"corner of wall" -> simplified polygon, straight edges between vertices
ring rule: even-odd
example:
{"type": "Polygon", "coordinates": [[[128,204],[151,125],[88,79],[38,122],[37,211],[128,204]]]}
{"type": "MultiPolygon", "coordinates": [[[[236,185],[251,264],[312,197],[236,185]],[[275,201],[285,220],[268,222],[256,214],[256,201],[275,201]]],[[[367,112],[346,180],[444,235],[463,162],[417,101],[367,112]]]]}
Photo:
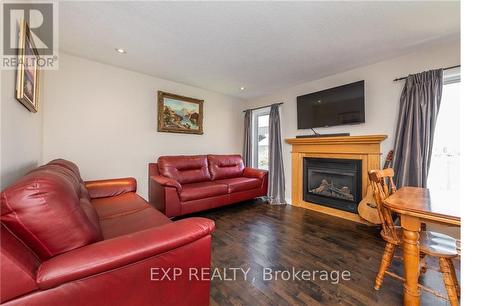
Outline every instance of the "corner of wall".
{"type": "Polygon", "coordinates": [[[15,97],[16,75],[16,70],[1,70],[1,99],[0,103],[1,111],[0,117],[1,135],[0,147],[1,151],[0,161],[1,165],[0,170],[0,189],[3,189],[23,175],[28,171],[38,166],[42,158],[42,120],[43,104],[38,113],[32,113],[23,106],[15,97]]]}

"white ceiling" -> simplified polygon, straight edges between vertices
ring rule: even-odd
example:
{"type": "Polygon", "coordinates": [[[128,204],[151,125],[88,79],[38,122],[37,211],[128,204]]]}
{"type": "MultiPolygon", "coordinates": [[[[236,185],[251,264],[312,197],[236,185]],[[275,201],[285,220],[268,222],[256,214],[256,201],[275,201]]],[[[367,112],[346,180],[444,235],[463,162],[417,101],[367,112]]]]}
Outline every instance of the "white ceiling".
{"type": "Polygon", "coordinates": [[[135,2],[60,2],[59,26],[61,51],[170,80],[195,86],[246,99],[262,96],[277,90],[406,53],[418,46],[452,38],[458,38],[460,30],[460,2],[224,2],[135,2]],[[128,52],[124,55],[116,54],[115,48],[123,48],[128,52]]]}

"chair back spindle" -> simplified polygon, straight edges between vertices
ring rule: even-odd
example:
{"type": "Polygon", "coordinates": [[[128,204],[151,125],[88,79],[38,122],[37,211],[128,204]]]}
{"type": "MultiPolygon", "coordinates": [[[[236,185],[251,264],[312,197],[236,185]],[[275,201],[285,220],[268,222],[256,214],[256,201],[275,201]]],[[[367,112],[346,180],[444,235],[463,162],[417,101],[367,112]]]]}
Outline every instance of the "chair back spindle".
{"type": "Polygon", "coordinates": [[[396,187],[393,180],[394,172],[392,168],[388,168],[383,170],[371,170],[369,173],[369,177],[373,192],[379,216],[382,222],[382,234],[386,240],[387,239],[391,240],[394,242],[398,242],[400,238],[399,237],[396,231],[391,211],[384,206],[383,203],[384,200],[391,195],[396,192],[396,187]]]}

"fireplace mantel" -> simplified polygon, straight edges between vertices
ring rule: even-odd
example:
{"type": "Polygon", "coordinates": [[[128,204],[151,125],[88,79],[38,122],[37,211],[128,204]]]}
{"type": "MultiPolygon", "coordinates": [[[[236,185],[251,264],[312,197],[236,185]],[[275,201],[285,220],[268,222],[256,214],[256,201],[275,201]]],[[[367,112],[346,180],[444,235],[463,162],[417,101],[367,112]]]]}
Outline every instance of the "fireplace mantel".
{"type": "Polygon", "coordinates": [[[303,159],[307,157],[324,158],[350,159],[361,160],[362,166],[362,198],[366,197],[366,192],[368,184],[368,171],[380,168],[380,143],[388,137],[385,135],[366,135],[364,136],[317,137],[303,138],[292,138],[286,139],[286,142],[292,145],[292,205],[309,209],[332,215],[353,221],[363,223],[367,223],[356,214],[304,201],[303,196],[303,159]]]}

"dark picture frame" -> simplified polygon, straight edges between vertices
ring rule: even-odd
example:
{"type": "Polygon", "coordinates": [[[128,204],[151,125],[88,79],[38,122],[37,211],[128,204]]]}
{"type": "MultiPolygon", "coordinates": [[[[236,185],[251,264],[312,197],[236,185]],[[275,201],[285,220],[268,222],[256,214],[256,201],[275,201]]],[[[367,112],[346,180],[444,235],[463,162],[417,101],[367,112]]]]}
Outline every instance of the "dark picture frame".
{"type": "Polygon", "coordinates": [[[158,91],[157,108],[157,131],[160,132],[180,133],[191,134],[203,134],[203,100],[186,97],[162,91],[158,91]]]}

